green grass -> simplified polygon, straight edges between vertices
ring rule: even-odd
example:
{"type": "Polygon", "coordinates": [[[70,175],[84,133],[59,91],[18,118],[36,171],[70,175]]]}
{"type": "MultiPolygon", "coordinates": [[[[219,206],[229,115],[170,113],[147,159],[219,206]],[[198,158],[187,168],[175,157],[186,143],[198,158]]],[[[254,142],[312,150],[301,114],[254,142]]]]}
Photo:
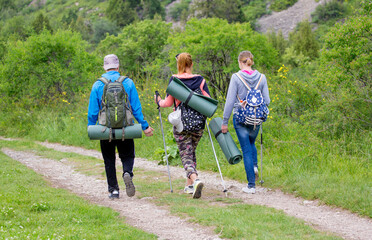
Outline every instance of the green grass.
{"type": "MultiPolygon", "coordinates": [[[[9,237],[13,236],[24,237],[36,231],[31,237],[38,236],[56,238],[60,237],[72,239],[94,239],[113,239],[117,236],[130,236],[125,239],[150,239],[152,235],[145,235],[124,225],[116,213],[106,208],[89,205],[83,200],[70,194],[66,191],[50,188],[41,177],[17,162],[1,154],[1,185],[11,189],[1,189],[0,194],[8,200],[2,203],[3,209],[0,216],[6,226],[5,231],[16,235],[4,235],[9,237]],[[53,229],[53,231],[37,228],[47,223],[48,229],[53,229]],[[99,231],[86,233],[89,228],[99,231]],[[26,191],[28,196],[17,193],[26,191]],[[115,229],[115,234],[111,235],[111,228],[115,229]],[[52,224],[47,221],[53,219],[52,224]],[[32,219],[33,225],[28,219],[32,219]],[[20,228],[16,232],[12,230],[20,228]],[[118,232],[117,228],[124,232],[118,232]],[[69,233],[73,228],[74,232],[69,233]]],[[[174,214],[205,226],[212,227],[217,234],[221,234],[222,238],[238,239],[340,239],[325,233],[322,233],[313,229],[302,221],[288,216],[281,211],[261,206],[243,204],[240,199],[226,198],[223,193],[215,190],[205,189],[202,199],[192,199],[190,195],[182,194],[185,179],[172,179],[174,193],[170,193],[168,177],[162,173],[142,170],[135,168],[136,196],[140,198],[149,197],[155,204],[167,207],[174,214]]],[[[17,150],[30,151],[38,155],[59,160],[64,159],[75,166],[80,166],[83,161],[86,168],[80,170],[85,174],[96,175],[104,177],[103,167],[96,164],[102,161],[97,159],[70,153],[64,153],[49,149],[29,141],[16,141],[12,142],[0,141],[0,147],[10,147],[17,150]]]]}
{"type": "MultiPolygon", "coordinates": [[[[0,152],[0,221],[0,234],[2,239],[123,239],[124,235],[126,239],[156,239],[155,235],[149,234],[125,224],[119,214],[111,209],[90,204],[81,198],[74,195],[63,189],[57,189],[50,187],[42,177],[21,164],[0,152]]],[[[15,145],[12,143],[0,141],[0,147],[15,145]]],[[[17,144],[18,148],[28,149],[24,141],[17,144]]],[[[68,158],[72,156],[69,154],[64,155],[68,158]]],[[[29,148],[34,144],[28,144],[29,148]]]]}
{"type": "MultiPolygon", "coordinates": [[[[265,187],[277,188],[307,199],[318,199],[323,203],[344,208],[365,216],[372,217],[372,196],[371,192],[372,184],[369,168],[371,156],[371,149],[369,144],[372,140],[371,132],[357,133],[350,133],[337,140],[326,139],[316,136],[312,128],[276,116],[274,112],[268,122],[264,124],[263,178],[265,187]]],[[[47,108],[33,115],[22,115],[23,120],[11,127],[4,125],[0,129],[0,135],[12,137],[18,136],[33,140],[56,142],[69,145],[81,146],[86,148],[99,150],[99,141],[88,140],[86,128],[86,114],[87,98],[80,103],[80,107],[65,106],[63,112],[47,108]]],[[[153,92],[157,89],[166,89],[160,84],[146,87],[140,96],[146,119],[155,130],[153,137],[145,137],[135,140],[137,156],[160,162],[161,156],[155,153],[163,150],[163,141],[158,112],[153,101],[153,92]]],[[[217,166],[206,129],[196,151],[198,162],[198,169],[218,172],[217,166]]],[[[244,167],[242,162],[235,165],[228,164],[217,142],[213,141],[224,178],[228,177],[242,182],[246,182],[244,167]]],[[[167,138],[167,146],[177,146],[172,142],[171,125],[166,120],[171,108],[161,110],[164,130],[167,138]]],[[[7,123],[12,116],[4,114],[0,118],[0,122],[7,123]]],[[[237,138],[231,123],[228,126],[233,138],[238,143],[237,138]]],[[[171,159],[171,165],[181,165],[180,158],[171,159]]],[[[221,107],[220,107],[214,117],[222,117],[221,107]]],[[[258,140],[256,144],[259,154],[260,145],[258,140]]]]}

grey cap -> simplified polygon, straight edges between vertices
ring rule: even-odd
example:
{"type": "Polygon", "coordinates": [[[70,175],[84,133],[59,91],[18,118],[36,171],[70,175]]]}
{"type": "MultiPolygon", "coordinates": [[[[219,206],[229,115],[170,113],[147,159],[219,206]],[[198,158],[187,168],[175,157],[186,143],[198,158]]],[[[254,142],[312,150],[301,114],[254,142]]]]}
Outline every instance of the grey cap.
{"type": "Polygon", "coordinates": [[[118,57],[114,54],[111,54],[104,57],[104,67],[103,65],[104,70],[113,69],[115,69],[119,67],[119,61],[118,57]]]}

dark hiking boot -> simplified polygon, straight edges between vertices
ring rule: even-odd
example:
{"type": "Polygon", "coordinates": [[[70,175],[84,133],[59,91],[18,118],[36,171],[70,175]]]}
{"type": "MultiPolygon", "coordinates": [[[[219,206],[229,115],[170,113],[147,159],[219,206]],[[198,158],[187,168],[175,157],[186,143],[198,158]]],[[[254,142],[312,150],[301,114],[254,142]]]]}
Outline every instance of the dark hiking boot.
{"type": "Polygon", "coordinates": [[[123,174],[123,178],[126,188],[126,192],[128,197],[133,197],[135,194],[135,187],[133,183],[132,178],[128,172],[126,172],[123,174]]]}

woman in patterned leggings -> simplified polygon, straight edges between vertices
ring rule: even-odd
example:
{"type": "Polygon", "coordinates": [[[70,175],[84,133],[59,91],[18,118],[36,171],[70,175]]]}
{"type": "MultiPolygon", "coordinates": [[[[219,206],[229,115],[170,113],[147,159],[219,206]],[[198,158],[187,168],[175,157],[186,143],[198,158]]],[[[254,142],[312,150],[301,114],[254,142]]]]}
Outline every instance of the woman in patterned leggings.
{"type": "MultiPolygon", "coordinates": [[[[196,168],[197,164],[195,151],[204,131],[205,121],[204,121],[202,129],[197,131],[184,131],[178,132],[174,126],[173,130],[174,136],[177,143],[183,166],[186,172],[186,185],[183,192],[193,194],[193,198],[200,198],[204,184],[198,179],[198,174],[196,168]]],[[[199,75],[192,74],[192,67],[193,65],[191,55],[187,53],[181,53],[176,56],[178,72],[178,74],[171,76],[169,83],[176,77],[182,81],[187,87],[194,91],[200,91],[204,95],[209,97],[210,96],[208,88],[203,77],[199,75]]],[[[163,101],[159,96],[155,97],[156,103],[161,107],[171,107],[174,103],[176,107],[182,102],[170,95],[168,95],[163,101]]]]}

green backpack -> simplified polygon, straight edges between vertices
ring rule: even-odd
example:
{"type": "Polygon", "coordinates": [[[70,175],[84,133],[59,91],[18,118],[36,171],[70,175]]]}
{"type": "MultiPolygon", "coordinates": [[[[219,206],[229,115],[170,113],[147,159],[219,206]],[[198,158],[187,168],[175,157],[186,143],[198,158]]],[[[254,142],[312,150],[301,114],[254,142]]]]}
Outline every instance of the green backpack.
{"type": "Polygon", "coordinates": [[[126,78],[126,76],[121,76],[114,82],[113,82],[105,78],[99,78],[105,85],[103,90],[102,103],[102,108],[99,113],[99,124],[105,126],[110,129],[110,142],[112,138],[112,129],[119,128],[123,128],[122,135],[122,139],[124,142],[124,128],[127,126],[133,125],[133,119],[134,121],[132,110],[130,103],[128,99],[128,95],[126,92],[122,83],[126,78]]]}

